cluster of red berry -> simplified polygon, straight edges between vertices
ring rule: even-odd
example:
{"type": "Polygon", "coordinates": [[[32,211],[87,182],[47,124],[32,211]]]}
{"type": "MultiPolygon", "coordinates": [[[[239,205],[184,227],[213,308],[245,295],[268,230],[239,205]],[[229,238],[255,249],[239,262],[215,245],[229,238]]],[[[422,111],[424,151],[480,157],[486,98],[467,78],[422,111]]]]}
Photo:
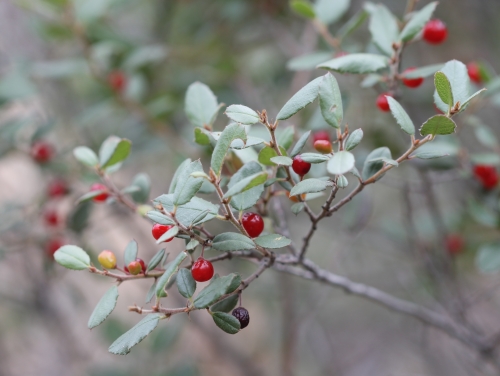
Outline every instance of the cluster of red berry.
{"type": "Polygon", "coordinates": [[[498,185],[499,179],[497,170],[494,166],[488,165],[476,165],[473,169],[473,173],[475,177],[482,185],[484,189],[489,190],[494,188],[498,185]]]}
{"type": "Polygon", "coordinates": [[[123,92],[126,87],[127,81],[126,75],[122,71],[118,70],[116,70],[109,73],[107,79],[109,85],[114,92],[119,93],[119,94],[123,92]]]}

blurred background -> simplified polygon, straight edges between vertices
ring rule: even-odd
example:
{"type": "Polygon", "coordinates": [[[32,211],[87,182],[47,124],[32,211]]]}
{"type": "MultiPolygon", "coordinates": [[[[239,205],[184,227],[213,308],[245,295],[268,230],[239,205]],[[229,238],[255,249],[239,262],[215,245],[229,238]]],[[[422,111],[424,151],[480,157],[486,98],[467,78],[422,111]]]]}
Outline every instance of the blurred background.
{"type": "MultiPolygon", "coordinates": [[[[95,376],[142,375],[353,375],[390,376],[496,374],[475,354],[456,341],[418,322],[332,288],[269,270],[244,292],[244,305],[252,315],[250,327],[233,336],[220,331],[203,311],[162,321],[154,333],[125,357],[108,354],[109,345],[139,320],[138,314],[126,312],[129,305],[143,305],[149,283],[123,283],[117,308],[106,322],[90,332],[85,323],[111,281],[85,272],[69,272],[52,262],[52,252],[62,244],[78,244],[94,255],[107,248],[120,255],[131,238],[137,239],[142,257],[147,260],[159,249],[150,234],[150,224],[119,205],[74,204],[98,178],[73,158],[73,147],[84,144],[95,150],[112,133],[133,142],[132,156],[112,178],[119,187],[126,187],[139,172],[150,175],[152,199],[167,191],[175,168],[187,157],[208,159],[211,151],[194,143],[193,129],[184,113],[184,96],[188,85],[198,80],[209,86],[222,104],[244,104],[256,110],[267,109],[271,120],[294,92],[324,72],[310,68],[321,62],[295,58],[320,51],[323,58],[338,54],[319,37],[312,23],[291,11],[287,0],[171,0],[0,0],[0,333],[0,375],[90,375],[95,376]],[[54,154],[49,163],[42,163],[32,150],[36,141],[50,146],[40,153],[54,154]]],[[[483,103],[458,119],[458,135],[436,141],[452,155],[438,162],[411,162],[393,171],[320,226],[308,256],[328,270],[464,319],[472,326],[492,335],[500,331],[499,275],[478,271],[478,249],[498,240],[498,191],[484,191],[470,173],[473,163],[500,164],[498,114],[500,99],[493,91],[483,103]],[[450,255],[449,238],[460,235],[458,254],[450,255]]],[[[500,2],[493,0],[441,0],[435,14],[449,26],[448,41],[438,46],[415,42],[404,51],[402,69],[454,60],[482,63],[491,80],[499,69],[500,2]]],[[[374,148],[387,145],[397,157],[408,145],[391,116],[376,109],[375,100],[382,88],[361,88],[358,75],[337,76],[344,99],[345,118],[351,129],[362,128],[366,136],[354,154],[360,162],[374,148]]],[[[402,89],[402,102],[417,126],[434,114],[432,79],[427,79],[418,90],[402,89]]],[[[307,129],[332,131],[317,115],[317,103],[283,123],[307,129]]],[[[342,52],[358,52],[372,49],[366,21],[342,41],[342,52]]],[[[216,263],[217,273],[251,273],[252,265],[238,259],[216,263]]],[[[364,7],[364,1],[352,0],[341,18],[329,27],[333,35],[364,7]]],[[[287,213],[293,240],[300,241],[308,224],[306,216],[287,213]]],[[[381,1],[398,16],[404,15],[406,1],[381,1]]],[[[174,255],[185,247],[181,239],[168,243],[167,251],[174,255]]],[[[219,132],[227,122],[222,110],[213,128],[219,132]]],[[[176,291],[171,291],[171,305],[185,304],[176,291]]],[[[482,271],[495,271],[488,258],[482,271]]],[[[323,201],[315,199],[310,205],[318,211],[323,201]]],[[[224,228],[214,223],[214,233],[224,228]]],[[[417,9],[429,2],[420,0],[417,9]]]]}

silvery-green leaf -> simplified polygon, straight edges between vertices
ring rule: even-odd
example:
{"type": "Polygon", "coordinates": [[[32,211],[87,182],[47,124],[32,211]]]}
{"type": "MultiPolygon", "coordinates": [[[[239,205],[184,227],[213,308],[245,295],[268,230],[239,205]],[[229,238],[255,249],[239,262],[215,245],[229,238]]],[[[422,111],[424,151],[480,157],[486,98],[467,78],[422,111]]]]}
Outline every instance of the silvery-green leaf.
{"type": "Polygon", "coordinates": [[[326,122],[334,128],[339,128],[343,119],[343,108],[342,99],[338,83],[334,76],[330,73],[327,73],[323,78],[319,89],[320,107],[322,115],[326,122]]]}
{"type": "Polygon", "coordinates": [[[102,169],[103,168],[109,167],[121,162],[127,158],[129,154],[131,146],[131,142],[126,139],[122,139],[116,136],[110,136],[103,142],[100,148],[99,153],[99,163],[102,169]]]}
{"type": "Polygon", "coordinates": [[[287,62],[287,69],[294,71],[310,70],[315,69],[317,65],[322,63],[332,58],[332,52],[314,52],[299,56],[292,59],[287,62]]]}
{"type": "Polygon", "coordinates": [[[239,332],[240,328],[240,322],[237,318],[230,314],[222,312],[215,312],[211,315],[216,325],[225,332],[229,334],[235,334],[239,332]]]}
{"type": "Polygon", "coordinates": [[[208,86],[199,82],[195,82],[188,87],[185,98],[185,112],[189,120],[193,126],[202,128],[205,126],[211,126],[216,117],[219,110],[217,99],[208,86]]]}
{"type": "Polygon", "coordinates": [[[285,247],[291,244],[291,240],[282,235],[278,234],[269,234],[267,235],[262,235],[254,239],[255,242],[260,246],[264,248],[275,249],[277,249],[285,247]]]}
{"type": "MultiPolygon", "coordinates": [[[[470,88],[470,80],[466,66],[462,63],[456,60],[448,61],[440,71],[445,74],[449,81],[451,86],[453,96],[454,104],[458,102],[463,103],[469,98],[470,88]]],[[[448,110],[448,105],[443,102],[436,91],[434,94],[434,100],[436,105],[442,112],[446,113],[448,110]]]]}
{"type": "Polygon", "coordinates": [[[290,157],[292,157],[292,158],[299,154],[305,145],[310,135],[311,131],[307,131],[301,136],[293,148],[291,154],[290,152],[290,157]]]}
{"type": "Polygon", "coordinates": [[[74,148],[73,153],[76,159],[83,164],[90,167],[96,167],[99,163],[98,157],[97,156],[94,151],[87,147],[83,146],[79,146],[79,147],[74,148]]]}
{"type": "Polygon", "coordinates": [[[298,183],[294,186],[290,192],[290,196],[301,195],[305,193],[314,193],[324,191],[327,187],[329,185],[328,181],[317,179],[312,178],[310,179],[306,179],[298,183]]]}
{"type": "Polygon", "coordinates": [[[88,324],[88,328],[91,329],[101,324],[111,313],[115,308],[118,297],[118,290],[117,286],[113,286],[108,290],[100,300],[94,309],[89,319],[88,324]]]}
{"type": "Polygon", "coordinates": [[[159,297],[172,277],[177,271],[180,265],[184,260],[187,256],[187,252],[180,252],[176,258],[167,265],[164,273],[157,281],[156,291],[156,295],[159,297]]]}
{"type": "Polygon", "coordinates": [[[233,273],[226,276],[221,277],[212,279],[211,283],[202,290],[194,300],[194,306],[198,309],[208,308],[224,295],[229,294],[235,291],[241,283],[241,277],[238,275],[233,273]]]}
{"type": "Polygon", "coordinates": [[[379,50],[388,56],[392,56],[394,51],[392,47],[393,43],[399,41],[399,28],[397,19],[390,11],[387,7],[381,4],[377,4],[367,9],[369,11],[370,15],[369,29],[372,36],[373,43],[377,46],[379,50]]]}
{"type": "Polygon", "coordinates": [[[237,233],[230,232],[226,232],[218,235],[214,237],[212,244],[212,248],[221,251],[227,251],[248,250],[255,249],[255,245],[251,239],[241,234],[237,233]]]}
{"type": "Polygon", "coordinates": [[[171,239],[177,235],[179,231],[179,227],[177,226],[173,226],[167,231],[163,234],[156,240],[156,244],[160,244],[165,241],[169,239],[171,239]]]}
{"type": "Polygon", "coordinates": [[[246,132],[244,126],[237,124],[229,124],[223,131],[212,153],[211,166],[217,176],[219,176],[221,172],[224,160],[228,150],[233,140],[240,139],[246,143],[247,137],[246,132]]]}
{"type": "Polygon", "coordinates": [[[423,8],[421,10],[414,12],[412,16],[403,29],[400,35],[400,39],[404,42],[410,41],[422,30],[426,23],[430,20],[435,9],[437,5],[437,2],[433,2],[428,4],[423,8]]]}
{"type": "Polygon", "coordinates": [[[340,20],[342,17],[348,10],[350,6],[350,0],[338,0],[334,1],[328,0],[316,0],[314,4],[314,9],[316,16],[323,24],[328,25],[333,24],[340,20]]]}
{"type": "Polygon", "coordinates": [[[357,129],[351,133],[345,143],[345,151],[349,151],[355,148],[361,141],[363,137],[363,133],[362,129],[357,129]]]}
{"type": "Polygon", "coordinates": [[[283,107],[278,114],[277,117],[278,120],[284,120],[289,118],[308,105],[314,101],[318,95],[319,87],[323,78],[319,77],[310,82],[296,93],[283,107]]]}
{"type": "Polygon", "coordinates": [[[250,108],[243,105],[232,105],[226,108],[225,114],[232,120],[238,123],[250,125],[258,123],[260,120],[260,118],[256,111],[255,111],[250,108]]]}
{"type": "Polygon", "coordinates": [[[331,157],[328,155],[313,153],[303,153],[300,155],[303,161],[310,163],[316,164],[318,163],[322,163],[329,160],[331,157]]]}
{"type": "Polygon", "coordinates": [[[386,96],[392,114],[403,131],[410,135],[415,135],[415,127],[412,121],[409,116],[400,104],[393,98],[389,96],[386,96]]]}
{"type": "Polygon", "coordinates": [[[190,270],[186,269],[187,268],[183,268],[178,271],[176,278],[176,282],[178,289],[179,293],[184,297],[188,299],[192,297],[196,289],[196,282],[193,278],[190,270]]]}
{"type": "Polygon", "coordinates": [[[150,333],[155,329],[158,324],[161,314],[157,313],[149,314],[146,316],[137,324],[131,329],[117,339],[109,348],[109,352],[119,355],[125,355],[129,353],[132,347],[133,347],[139,343],[150,333]]]}
{"type": "Polygon", "coordinates": [[[339,57],[318,65],[317,68],[332,70],[342,73],[364,74],[371,73],[375,73],[384,68],[388,67],[389,62],[387,57],[380,55],[365,53],[356,53],[339,57]]]}
{"type": "MultiPolygon", "coordinates": [[[[258,185],[244,192],[232,197],[230,203],[232,207],[239,211],[245,210],[255,205],[264,190],[264,185],[258,185]]],[[[231,178],[228,184],[228,188],[230,189],[238,183],[244,179],[248,177],[262,172],[262,167],[258,162],[252,161],[247,163],[236,172],[231,178]]]]}
{"type": "Polygon", "coordinates": [[[243,192],[247,191],[256,186],[264,184],[268,177],[267,172],[260,172],[255,174],[254,174],[244,178],[235,184],[231,186],[225,194],[224,193],[224,198],[231,197],[243,192]]]}
{"type": "Polygon", "coordinates": [[[353,154],[347,151],[340,151],[333,156],[328,162],[327,167],[328,172],[335,175],[342,175],[348,172],[353,168],[355,163],[355,159],[353,154]]]}
{"type": "Polygon", "coordinates": [[[203,179],[198,177],[192,176],[192,173],[197,172],[203,172],[203,168],[199,159],[188,164],[183,168],[178,175],[176,184],[174,192],[174,205],[178,206],[185,204],[191,200],[196,194],[201,187],[203,183],[203,179]]]}
{"type": "Polygon", "coordinates": [[[269,159],[274,163],[278,165],[289,166],[291,166],[293,162],[294,161],[290,158],[285,156],[276,156],[269,159]]]}
{"type": "Polygon", "coordinates": [[[384,165],[384,161],[377,159],[382,158],[393,159],[390,150],[386,147],[381,147],[372,151],[367,157],[363,167],[362,176],[362,180],[367,180],[381,169],[384,165]],[[370,162],[371,160],[375,160],[374,162],[370,162]]]}
{"type": "Polygon", "coordinates": [[[157,211],[150,211],[146,213],[146,216],[155,222],[164,225],[176,225],[175,221],[171,218],[157,211]]]}
{"type": "Polygon", "coordinates": [[[137,257],[138,253],[138,245],[136,241],[135,240],[131,240],[126,247],[125,251],[124,252],[124,263],[126,266],[130,264],[130,262],[135,261],[137,257]]]}
{"type": "Polygon", "coordinates": [[[56,262],[65,267],[69,269],[78,270],[82,270],[87,269],[90,265],[90,258],[88,254],[82,249],[76,246],[72,245],[65,245],[58,249],[54,254],[54,258],[56,262]]]}

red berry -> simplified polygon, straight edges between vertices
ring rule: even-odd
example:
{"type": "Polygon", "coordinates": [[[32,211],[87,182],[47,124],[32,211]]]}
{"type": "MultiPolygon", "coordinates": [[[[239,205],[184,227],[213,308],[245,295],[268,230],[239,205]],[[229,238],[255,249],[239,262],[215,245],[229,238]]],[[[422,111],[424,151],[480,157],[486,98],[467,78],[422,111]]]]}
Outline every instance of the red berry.
{"type": "Polygon", "coordinates": [[[55,153],[54,147],[49,143],[43,140],[39,140],[34,142],[31,146],[31,151],[30,151],[32,158],[36,161],[40,163],[45,163],[51,160],[55,153]]]}
{"type": "Polygon", "coordinates": [[[240,328],[243,329],[248,326],[250,320],[249,316],[249,312],[246,309],[242,307],[237,307],[239,308],[235,308],[232,312],[232,315],[236,318],[237,318],[240,323],[240,328]]]}
{"type": "Polygon", "coordinates": [[[455,256],[459,254],[463,249],[464,245],[464,241],[462,237],[458,234],[451,234],[446,237],[446,238],[445,242],[447,251],[450,256],[455,256]]]}
{"type": "Polygon", "coordinates": [[[241,221],[244,228],[250,237],[253,238],[258,237],[262,232],[264,228],[264,222],[261,216],[255,213],[247,213],[243,214],[241,221]]]}
{"type": "Polygon", "coordinates": [[[328,154],[332,152],[332,146],[330,142],[325,140],[318,140],[314,142],[314,148],[319,152],[324,154],[328,154]]]}
{"type": "Polygon", "coordinates": [[[68,192],[68,187],[65,181],[61,179],[56,179],[49,183],[47,190],[47,193],[49,197],[53,198],[63,196],[67,194],[68,192]]]}
{"type": "Polygon", "coordinates": [[[467,69],[470,80],[478,84],[480,84],[482,81],[480,66],[476,63],[472,62],[467,64],[467,69]]]}
{"type": "Polygon", "coordinates": [[[103,192],[99,194],[93,198],[93,201],[98,203],[106,201],[109,196],[108,189],[105,185],[99,183],[95,183],[91,185],[90,190],[91,191],[101,191],[103,192]]]}
{"type": "Polygon", "coordinates": [[[311,167],[311,164],[307,162],[303,161],[302,157],[300,155],[296,155],[293,159],[292,168],[294,172],[300,176],[302,176],[306,175],[309,171],[311,167]]]}
{"type": "MultiPolygon", "coordinates": [[[[152,229],[152,233],[153,237],[157,240],[165,233],[175,226],[169,225],[155,224],[152,229]]],[[[165,242],[170,242],[173,238],[174,237],[171,238],[164,241],[165,242]]]]}
{"type": "Polygon", "coordinates": [[[331,142],[330,135],[328,131],[324,130],[321,130],[314,133],[313,134],[313,144],[317,141],[321,140],[331,142]]]}
{"type": "Polygon", "coordinates": [[[380,110],[384,112],[388,112],[390,109],[389,103],[386,97],[386,96],[390,96],[393,97],[390,94],[386,93],[382,93],[377,97],[376,104],[380,110]]]}
{"type": "Polygon", "coordinates": [[[499,177],[497,171],[495,167],[490,165],[476,165],[473,170],[474,176],[475,174],[476,179],[480,181],[484,189],[489,190],[494,188],[498,185],[499,177]]]}
{"type": "Polygon", "coordinates": [[[146,266],[145,263],[142,259],[138,258],[136,258],[135,261],[138,262],[141,266],[141,267],[143,274],[146,270],[146,266]]]}
{"type": "Polygon", "coordinates": [[[60,223],[60,219],[58,214],[56,210],[52,209],[46,209],[43,214],[43,218],[46,224],[50,226],[56,226],[60,223]]]}
{"type": "Polygon", "coordinates": [[[123,91],[126,85],[126,78],[125,74],[121,71],[116,70],[108,74],[108,82],[110,86],[114,91],[119,93],[123,91]]]}
{"type": "Polygon", "coordinates": [[[200,282],[205,282],[211,279],[214,274],[214,270],[213,266],[211,262],[201,257],[200,256],[193,265],[191,269],[192,276],[195,281],[200,282]]]}
{"type": "Polygon", "coordinates": [[[448,31],[446,25],[441,20],[437,19],[432,20],[428,21],[423,30],[423,39],[427,42],[431,44],[439,44],[443,42],[447,37],[448,31]]]}
{"type": "Polygon", "coordinates": [[[131,261],[126,269],[129,273],[133,275],[137,275],[141,273],[142,271],[142,265],[137,261],[131,261]]]}
{"type": "Polygon", "coordinates": [[[413,67],[411,67],[407,69],[402,73],[403,76],[402,81],[405,86],[412,88],[416,88],[420,86],[423,82],[424,80],[425,79],[421,77],[415,78],[404,78],[404,76],[405,74],[415,70],[417,68],[413,67]]]}
{"type": "Polygon", "coordinates": [[[52,258],[54,254],[58,249],[66,244],[66,243],[63,239],[57,238],[51,238],[53,239],[49,239],[45,245],[45,251],[47,256],[51,258],[52,258]]]}
{"type": "Polygon", "coordinates": [[[340,51],[335,54],[335,58],[337,58],[349,55],[349,53],[345,51],[340,51]]]}

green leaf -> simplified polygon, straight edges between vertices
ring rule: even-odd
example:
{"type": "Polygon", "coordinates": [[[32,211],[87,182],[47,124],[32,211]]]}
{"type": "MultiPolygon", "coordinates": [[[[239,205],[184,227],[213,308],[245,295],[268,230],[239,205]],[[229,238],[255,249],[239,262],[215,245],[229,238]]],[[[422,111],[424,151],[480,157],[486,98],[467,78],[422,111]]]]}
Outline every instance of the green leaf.
{"type": "Polygon", "coordinates": [[[336,58],[318,65],[317,68],[332,70],[342,73],[364,74],[371,73],[375,73],[384,68],[388,67],[388,60],[385,56],[366,53],[355,53],[336,58]]]}
{"type": "Polygon", "coordinates": [[[150,211],[145,215],[149,218],[155,222],[164,225],[176,225],[175,221],[171,218],[157,211],[150,211]]]}
{"type": "Polygon", "coordinates": [[[116,136],[110,136],[103,142],[100,148],[99,153],[99,163],[101,168],[109,167],[121,162],[127,158],[129,154],[131,146],[131,142],[126,139],[122,139],[116,136]]]}
{"type": "Polygon", "coordinates": [[[215,312],[211,315],[216,325],[225,332],[231,334],[235,334],[239,332],[240,328],[240,323],[238,319],[232,315],[227,313],[221,312],[215,312]]]}
{"type": "Polygon", "coordinates": [[[210,127],[214,121],[219,110],[217,99],[208,86],[199,82],[195,82],[188,87],[185,98],[185,112],[187,117],[193,126],[202,128],[206,126],[210,127]]]}
{"type": "Polygon", "coordinates": [[[292,158],[299,154],[305,145],[311,133],[311,131],[307,131],[301,136],[295,145],[290,154],[290,158],[291,156],[292,158]]]}
{"type": "Polygon", "coordinates": [[[179,230],[179,227],[177,226],[173,226],[173,227],[163,234],[156,240],[156,244],[160,244],[165,241],[174,237],[178,234],[179,230]]]}
{"type": "Polygon", "coordinates": [[[310,163],[316,164],[318,163],[322,163],[329,160],[330,156],[322,154],[312,153],[304,153],[300,155],[303,161],[310,163]]]}
{"type": "Polygon", "coordinates": [[[500,156],[496,153],[475,153],[471,155],[470,154],[470,158],[473,163],[476,164],[496,165],[496,166],[500,165],[500,156]]]}
{"type": "Polygon", "coordinates": [[[139,188],[139,190],[132,192],[131,196],[135,203],[144,203],[148,202],[151,186],[151,182],[149,176],[145,173],[139,173],[133,178],[131,185],[139,188]]]}
{"type": "Polygon", "coordinates": [[[180,265],[184,260],[187,256],[187,252],[180,252],[174,260],[169,263],[166,267],[164,274],[157,280],[156,292],[156,296],[160,297],[166,286],[170,280],[172,276],[176,273],[180,265]]]}
{"type": "Polygon", "coordinates": [[[389,9],[383,5],[380,4],[374,5],[367,10],[370,12],[370,19],[369,28],[373,42],[379,50],[388,56],[392,56],[394,51],[392,47],[393,43],[399,41],[399,29],[398,22],[395,16],[391,13],[389,9]]]}
{"type": "Polygon", "coordinates": [[[260,120],[258,113],[250,108],[243,105],[232,105],[226,108],[225,114],[232,120],[238,123],[249,125],[257,124],[260,120]]]}
{"type": "Polygon", "coordinates": [[[315,18],[315,14],[313,6],[307,1],[301,0],[293,0],[290,2],[290,6],[294,12],[306,18],[310,18],[311,19],[315,18]]]}
{"type": "Polygon", "coordinates": [[[86,193],[80,197],[78,199],[76,202],[78,204],[83,203],[89,201],[95,197],[98,196],[103,193],[107,191],[105,190],[99,190],[95,191],[91,191],[86,193]]]}
{"type": "Polygon", "coordinates": [[[283,149],[288,150],[292,144],[293,143],[295,130],[294,127],[290,126],[291,127],[286,127],[285,129],[278,133],[277,134],[277,139],[278,145],[282,147],[283,149]]]}
{"type": "Polygon", "coordinates": [[[491,128],[483,124],[477,124],[476,126],[475,124],[474,132],[476,137],[480,143],[487,147],[491,148],[495,148],[499,145],[498,140],[491,128]]]}
{"type": "Polygon", "coordinates": [[[323,79],[322,77],[319,77],[310,82],[296,93],[283,107],[279,112],[277,116],[277,120],[285,120],[289,118],[304,108],[311,103],[318,97],[319,87],[323,79]]]}
{"type": "Polygon", "coordinates": [[[386,96],[392,114],[403,131],[410,135],[415,135],[415,127],[412,121],[409,116],[400,104],[393,98],[389,96],[386,96]]]}
{"type": "Polygon", "coordinates": [[[381,147],[372,151],[367,157],[363,167],[362,176],[362,180],[367,180],[381,169],[384,165],[384,161],[377,159],[382,158],[392,159],[391,151],[386,147],[381,147]],[[374,159],[376,161],[369,162],[374,159]]]}
{"type": "Polygon", "coordinates": [[[271,159],[279,155],[277,153],[273,148],[267,146],[262,149],[261,150],[258,155],[258,162],[264,165],[269,166],[274,166],[274,162],[271,161],[271,159]]]}
{"type": "Polygon", "coordinates": [[[156,279],[154,283],[153,283],[148,291],[145,302],[147,304],[149,304],[154,296],[155,296],[156,288],[156,279]]]}
{"type": "Polygon", "coordinates": [[[234,185],[225,193],[224,198],[228,198],[249,190],[250,189],[256,186],[264,184],[268,177],[267,172],[260,172],[246,177],[234,185]]]}
{"type": "Polygon", "coordinates": [[[176,170],[172,179],[171,183],[169,187],[169,194],[174,193],[178,180],[180,174],[185,170],[186,166],[190,164],[192,159],[188,158],[181,163],[176,170]]]}
{"type": "Polygon", "coordinates": [[[238,287],[241,283],[241,279],[239,275],[233,273],[216,279],[212,279],[211,283],[202,290],[198,295],[194,301],[194,308],[200,309],[207,308],[212,305],[216,302],[223,296],[230,293],[234,292],[238,287]]]}
{"type": "Polygon", "coordinates": [[[253,241],[248,237],[238,233],[228,232],[217,235],[213,240],[212,247],[213,248],[219,251],[227,251],[248,250],[255,249],[255,245],[253,241]]]}
{"type": "Polygon", "coordinates": [[[138,253],[138,246],[137,241],[133,240],[128,243],[124,252],[124,262],[125,266],[129,265],[129,263],[136,260],[138,253]]]}
{"type": "Polygon", "coordinates": [[[275,156],[270,159],[271,161],[272,162],[277,165],[290,166],[292,165],[293,161],[291,158],[284,156],[275,156]]]}
{"type": "Polygon", "coordinates": [[[276,234],[270,234],[266,235],[262,235],[254,239],[256,243],[260,246],[264,248],[276,249],[285,247],[291,244],[291,240],[282,235],[276,234]]]}
{"type": "Polygon", "coordinates": [[[233,140],[240,139],[246,143],[247,137],[246,132],[244,126],[237,124],[229,124],[223,131],[220,137],[217,141],[216,145],[212,154],[211,166],[217,176],[220,176],[224,160],[227,152],[233,140]]]}
{"type": "Polygon", "coordinates": [[[481,272],[486,273],[498,272],[500,269],[500,243],[494,243],[482,245],[477,253],[476,260],[476,264],[478,268],[481,272]]]}
{"type": "Polygon", "coordinates": [[[179,293],[184,297],[188,299],[192,297],[196,289],[196,282],[193,278],[190,270],[186,269],[187,268],[183,268],[178,271],[176,278],[176,282],[178,289],[179,293]]]}
{"type": "Polygon", "coordinates": [[[409,71],[407,72],[403,72],[401,75],[402,78],[414,79],[415,78],[425,78],[435,74],[438,71],[443,68],[444,64],[440,63],[441,64],[436,64],[420,67],[414,70],[409,71]]]}
{"type": "Polygon", "coordinates": [[[197,144],[205,146],[208,145],[215,145],[216,141],[212,135],[208,130],[201,128],[198,127],[194,129],[195,141],[197,144]]]}
{"type": "Polygon", "coordinates": [[[350,4],[350,0],[338,0],[334,1],[328,0],[316,0],[314,6],[314,11],[317,17],[322,23],[326,25],[330,25],[335,23],[341,19],[344,14],[348,11],[350,4]]]}
{"type": "MultiPolygon", "coordinates": [[[[195,196],[191,201],[184,205],[177,207],[176,218],[183,226],[189,227],[195,219],[198,219],[198,224],[209,221],[218,215],[219,206],[195,196]],[[199,215],[203,212],[209,212],[203,219],[201,223],[199,220],[199,215]]],[[[171,212],[174,210],[173,199],[173,194],[169,194],[160,196],[153,201],[155,202],[159,202],[167,212],[171,212]]]]}
{"type": "Polygon", "coordinates": [[[146,316],[137,324],[131,329],[118,338],[109,348],[108,351],[114,354],[119,355],[125,355],[129,353],[132,347],[133,347],[139,343],[157,327],[161,314],[156,313],[154,314],[149,314],[146,316]]]}
{"type": "Polygon", "coordinates": [[[98,158],[94,151],[87,147],[83,146],[79,146],[79,147],[74,148],[73,153],[76,159],[83,164],[90,167],[94,167],[98,166],[99,162],[98,158]]]}
{"type": "Polygon", "coordinates": [[[165,255],[165,249],[161,249],[153,256],[147,266],[146,274],[153,270],[160,264],[163,259],[165,255]]]}
{"type": "Polygon", "coordinates": [[[441,99],[448,107],[446,113],[452,108],[454,104],[453,95],[450,82],[446,76],[443,72],[438,71],[435,75],[434,80],[436,91],[441,99]]]}
{"type": "Polygon", "coordinates": [[[118,297],[118,290],[117,286],[113,286],[108,290],[100,300],[91,315],[88,322],[88,328],[91,329],[101,324],[111,313],[114,309],[116,305],[118,297]]]}
{"type": "Polygon", "coordinates": [[[435,135],[444,135],[451,134],[455,132],[456,125],[454,121],[444,115],[435,115],[429,119],[424,123],[420,129],[420,135],[425,136],[430,134],[435,135]]]}
{"type": "Polygon", "coordinates": [[[187,203],[194,197],[201,187],[203,183],[203,178],[198,178],[191,175],[195,172],[203,172],[203,168],[199,159],[183,166],[185,167],[178,173],[177,181],[174,192],[174,205],[177,206],[182,205],[187,203]]]}
{"type": "Polygon", "coordinates": [[[326,122],[334,128],[339,128],[343,119],[343,107],[341,93],[336,79],[331,73],[327,73],[324,77],[319,89],[320,107],[322,115],[326,122]]]}
{"type": "Polygon", "coordinates": [[[88,254],[82,249],[76,246],[72,245],[65,245],[58,249],[54,254],[54,258],[56,262],[65,267],[69,269],[78,270],[82,270],[87,269],[90,265],[90,259],[88,254]]]}
{"type": "Polygon", "coordinates": [[[292,188],[290,192],[290,196],[301,195],[305,193],[313,193],[320,192],[325,190],[329,184],[328,181],[312,178],[310,179],[306,179],[298,183],[292,188]]]}
{"type": "MultiPolygon", "coordinates": [[[[230,204],[232,207],[239,211],[245,210],[255,205],[264,190],[264,185],[258,185],[244,192],[232,197],[230,204]]],[[[244,179],[255,174],[262,172],[262,168],[260,164],[254,161],[252,161],[247,163],[236,172],[231,178],[228,184],[229,190],[238,183],[244,179]]]]}
{"type": "Polygon", "coordinates": [[[354,31],[363,24],[366,19],[368,18],[369,14],[366,10],[361,10],[355,14],[339,29],[337,33],[337,37],[342,40],[348,35],[354,31]]]}
{"type": "Polygon", "coordinates": [[[345,151],[349,151],[355,148],[361,141],[363,137],[363,133],[362,129],[357,129],[351,133],[347,139],[345,145],[345,151]]]}
{"type": "Polygon", "coordinates": [[[381,161],[387,164],[392,165],[397,167],[399,164],[397,161],[390,158],[384,157],[380,157],[372,159],[371,159],[366,162],[374,162],[381,161]]]}
{"type": "Polygon", "coordinates": [[[292,204],[291,210],[293,214],[298,215],[304,208],[305,204],[302,202],[300,202],[293,205],[292,204]]]}
{"type": "Polygon", "coordinates": [[[186,246],[186,250],[193,250],[200,244],[198,240],[192,238],[186,246]]]}
{"type": "Polygon", "coordinates": [[[414,12],[411,18],[407,23],[401,32],[400,37],[403,42],[407,42],[411,40],[422,30],[426,23],[430,20],[435,9],[437,5],[437,2],[433,2],[423,7],[420,11],[414,12]]]}
{"type": "Polygon", "coordinates": [[[355,163],[355,159],[353,154],[347,151],[340,151],[333,156],[329,161],[327,165],[327,169],[329,173],[336,175],[342,175],[350,171],[354,167],[355,163]]]}
{"type": "Polygon", "coordinates": [[[238,304],[239,296],[238,294],[234,294],[225,299],[224,299],[210,307],[211,312],[224,312],[228,313],[232,311],[236,306],[238,304]]]}
{"type": "Polygon", "coordinates": [[[468,105],[470,101],[483,92],[487,90],[484,88],[476,92],[469,97],[462,103],[461,103],[460,107],[460,111],[459,112],[463,111],[468,105]]]}
{"type": "MultiPolygon", "coordinates": [[[[454,104],[457,102],[464,103],[469,98],[470,88],[470,80],[466,66],[462,63],[456,60],[448,61],[440,71],[445,74],[449,81],[451,86],[453,96],[454,104]]],[[[441,100],[436,90],[433,97],[436,105],[442,112],[446,113],[448,110],[448,105],[441,100]]]]}
{"type": "Polygon", "coordinates": [[[419,152],[410,156],[411,158],[426,159],[433,159],[440,158],[445,156],[449,156],[449,154],[440,152],[419,152]]]}
{"type": "Polygon", "coordinates": [[[88,202],[81,203],[74,208],[70,213],[66,222],[67,228],[79,234],[87,227],[89,220],[93,207],[92,203],[87,201],[88,202]]]}
{"type": "Polygon", "coordinates": [[[332,52],[314,52],[308,54],[302,55],[294,58],[288,61],[286,66],[288,70],[295,71],[299,71],[310,70],[315,69],[317,65],[326,62],[332,58],[332,52]]]}

